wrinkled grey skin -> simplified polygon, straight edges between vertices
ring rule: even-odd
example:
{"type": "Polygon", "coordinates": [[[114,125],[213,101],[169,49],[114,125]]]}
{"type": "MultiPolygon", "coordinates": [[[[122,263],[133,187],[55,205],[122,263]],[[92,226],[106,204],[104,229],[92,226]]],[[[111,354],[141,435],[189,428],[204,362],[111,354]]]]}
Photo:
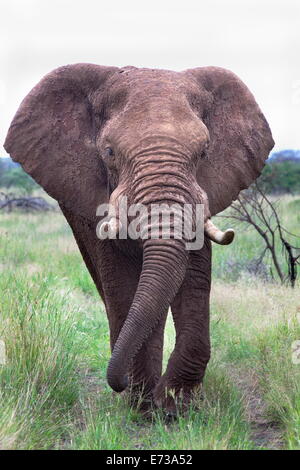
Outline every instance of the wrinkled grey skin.
{"type": "Polygon", "coordinates": [[[210,242],[206,236],[202,250],[188,252],[181,240],[146,240],[142,243],[131,240],[100,241],[96,236],[96,208],[101,203],[110,201],[117,206],[120,195],[127,195],[129,203],[142,203],[149,207],[153,203],[204,203],[206,219],[226,208],[241,190],[249,186],[260,173],[274,143],[268,125],[248,88],[230,71],[214,67],[203,67],[180,72],[147,69],[106,67],[89,64],[77,64],[56,69],[42,79],[23,101],[10,127],[5,145],[6,150],[53,197],[57,199],[71,227],[87,266],[105,304],[110,324],[112,355],[108,369],[108,382],[114,390],[120,392],[129,385],[133,396],[142,391],[145,406],[153,401],[173,413],[179,401],[188,404],[193,393],[201,384],[210,354],[209,338],[210,242]],[[176,328],[176,346],[170,358],[165,374],[161,376],[164,325],[170,305],[176,328]]]}

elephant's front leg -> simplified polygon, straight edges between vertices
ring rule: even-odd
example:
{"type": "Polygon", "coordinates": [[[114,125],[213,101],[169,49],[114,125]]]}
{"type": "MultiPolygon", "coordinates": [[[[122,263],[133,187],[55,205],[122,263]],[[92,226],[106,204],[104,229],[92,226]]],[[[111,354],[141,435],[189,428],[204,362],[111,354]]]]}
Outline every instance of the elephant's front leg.
{"type": "Polygon", "coordinates": [[[198,391],[202,382],[210,356],[209,321],[209,304],[211,269],[211,246],[209,240],[205,239],[204,247],[198,251],[191,251],[188,269],[183,283],[171,306],[176,332],[176,342],[174,350],[170,357],[166,371],[156,387],[154,395],[156,404],[162,407],[170,414],[176,414],[180,406],[186,407],[190,402],[194,392],[198,391]]]}
{"type": "Polygon", "coordinates": [[[129,391],[131,404],[138,407],[143,412],[147,412],[152,410],[154,406],[153,396],[153,392],[161,377],[162,371],[163,348],[164,332],[167,315],[167,310],[165,314],[153,331],[150,338],[144,344],[133,360],[132,366],[129,375],[130,379],[128,391],[129,391]]]}
{"type": "MultiPolygon", "coordinates": [[[[130,254],[130,244],[126,254],[112,244],[107,244],[101,254],[101,274],[103,294],[104,299],[109,322],[111,350],[112,351],[125,321],[138,285],[141,269],[142,259],[138,256],[130,254]]],[[[153,400],[153,390],[161,377],[162,369],[163,340],[164,330],[167,313],[167,310],[164,315],[154,329],[152,333],[135,357],[131,365],[129,372],[129,385],[126,392],[129,396],[131,405],[138,406],[142,411],[147,411],[152,408],[153,400]]]]}

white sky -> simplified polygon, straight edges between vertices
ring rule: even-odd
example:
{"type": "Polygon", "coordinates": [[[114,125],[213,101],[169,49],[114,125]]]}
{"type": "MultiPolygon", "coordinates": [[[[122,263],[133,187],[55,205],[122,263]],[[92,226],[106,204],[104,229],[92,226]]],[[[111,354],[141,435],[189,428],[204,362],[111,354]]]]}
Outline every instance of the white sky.
{"type": "Polygon", "coordinates": [[[10,122],[20,102],[32,87],[49,71],[64,64],[80,62],[91,62],[99,64],[123,66],[128,65],[179,70],[197,66],[216,65],[230,69],[243,79],[255,96],[270,124],[276,144],[276,149],[300,148],[300,0],[294,0],[105,0],[0,0],[0,155],[5,156],[2,146],[10,122]]]}

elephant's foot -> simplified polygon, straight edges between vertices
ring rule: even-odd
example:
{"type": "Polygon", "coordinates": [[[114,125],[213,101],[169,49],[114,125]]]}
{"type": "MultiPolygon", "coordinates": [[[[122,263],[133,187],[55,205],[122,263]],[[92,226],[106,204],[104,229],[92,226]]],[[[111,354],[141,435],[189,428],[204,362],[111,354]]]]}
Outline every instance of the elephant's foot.
{"type": "Polygon", "coordinates": [[[197,407],[199,406],[199,401],[203,398],[202,391],[202,383],[192,384],[175,384],[169,381],[167,377],[162,377],[162,378],[154,390],[154,402],[157,407],[163,409],[166,415],[167,419],[171,420],[176,418],[180,414],[185,414],[189,409],[191,405],[197,407]]]}

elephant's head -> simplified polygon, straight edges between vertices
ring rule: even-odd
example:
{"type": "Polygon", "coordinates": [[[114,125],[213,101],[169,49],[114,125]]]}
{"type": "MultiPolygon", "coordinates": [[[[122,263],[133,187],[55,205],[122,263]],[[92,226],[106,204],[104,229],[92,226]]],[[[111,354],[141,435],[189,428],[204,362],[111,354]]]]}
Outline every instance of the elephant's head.
{"type": "MultiPolygon", "coordinates": [[[[227,207],[240,191],[257,178],[274,143],[267,123],[249,90],[234,74],[221,68],[205,67],[179,72],[147,69],[106,67],[89,64],[78,64],[59,68],[47,75],[29,94],[22,103],[10,127],[5,145],[6,150],[53,197],[64,207],[75,215],[95,222],[96,207],[107,200],[108,194],[112,203],[117,206],[120,195],[126,195],[130,203],[142,203],[149,207],[153,203],[204,203],[207,236],[221,243],[228,243],[232,238],[232,232],[224,234],[214,227],[209,218],[227,207]]],[[[126,387],[126,374],[132,359],[172,301],[184,278],[189,255],[182,240],[146,239],[143,244],[143,267],[137,291],[127,318],[114,348],[108,371],[108,381],[114,390],[121,391],[126,387]]]]}

